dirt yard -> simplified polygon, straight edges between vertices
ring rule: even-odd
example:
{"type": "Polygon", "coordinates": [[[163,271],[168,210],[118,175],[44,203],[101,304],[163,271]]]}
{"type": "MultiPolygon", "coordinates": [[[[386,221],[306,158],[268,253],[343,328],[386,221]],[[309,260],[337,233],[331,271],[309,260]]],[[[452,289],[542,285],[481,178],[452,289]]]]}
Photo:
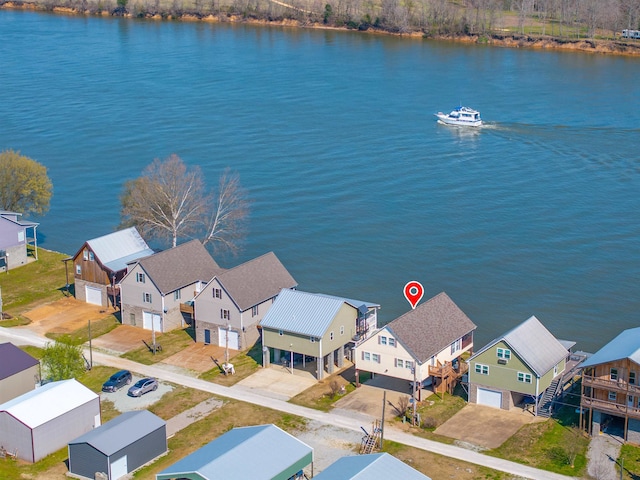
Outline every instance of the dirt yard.
{"type": "Polygon", "coordinates": [[[94,305],[79,301],[72,297],[66,297],[46,305],[41,306],[25,313],[23,315],[31,321],[28,328],[41,334],[52,333],[70,333],[88,325],[88,320],[101,320],[114,311],[110,308],[94,305]]]}

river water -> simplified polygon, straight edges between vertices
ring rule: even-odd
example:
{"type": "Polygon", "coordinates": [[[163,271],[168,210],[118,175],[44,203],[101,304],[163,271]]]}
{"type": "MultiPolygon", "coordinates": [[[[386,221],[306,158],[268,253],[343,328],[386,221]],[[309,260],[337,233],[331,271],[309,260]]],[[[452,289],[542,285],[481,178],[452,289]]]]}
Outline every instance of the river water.
{"type": "Polygon", "coordinates": [[[0,149],[14,148],[46,165],[55,187],[50,212],[40,220],[41,247],[73,254],[85,240],[114,231],[119,221],[119,196],[124,180],[136,177],[150,161],[176,153],[189,165],[199,165],[212,186],[227,165],[238,171],[252,201],[249,236],[239,257],[218,256],[219,263],[228,267],[273,249],[304,290],[335,294],[381,303],[381,321],[389,321],[410,309],[401,290],[410,279],[425,285],[425,299],[445,290],[478,326],[476,342],[479,346],[534,314],[559,338],[578,341],[577,348],[593,352],[623,329],[639,325],[640,302],[640,59],[636,58],[471,46],[341,32],[247,26],[74,17],[0,10],[0,149]],[[432,113],[461,104],[480,109],[487,125],[472,131],[437,125],[432,113]]]}

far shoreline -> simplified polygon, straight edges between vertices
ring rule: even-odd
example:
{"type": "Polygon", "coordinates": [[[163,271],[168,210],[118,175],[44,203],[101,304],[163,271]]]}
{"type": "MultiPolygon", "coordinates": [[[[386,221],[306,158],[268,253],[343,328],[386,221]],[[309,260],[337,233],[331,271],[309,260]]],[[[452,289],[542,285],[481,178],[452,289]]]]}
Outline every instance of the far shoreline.
{"type": "Polygon", "coordinates": [[[93,12],[88,9],[82,10],[72,7],[60,5],[42,5],[36,2],[5,1],[0,0],[0,9],[11,10],[23,10],[72,16],[117,17],[158,21],[168,21],[224,23],[285,27],[306,29],[329,30],[400,37],[411,39],[430,40],[508,48],[521,48],[537,50],[576,52],[619,56],[640,57],[640,41],[629,40],[567,39],[548,36],[536,36],[515,34],[467,35],[450,34],[446,35],[425,33],[421,31],[399,33],[372,27],[365,30],[356,29],[345,26],[334,26],[312,21],[303,21],[292,19],[270,20],[255,18],[234,14],[216,14],[200,15],[193,13],[186,13],[178,15],[156,13],[137,16],[127,12],[112,12],[105,10],[93,12]]]}

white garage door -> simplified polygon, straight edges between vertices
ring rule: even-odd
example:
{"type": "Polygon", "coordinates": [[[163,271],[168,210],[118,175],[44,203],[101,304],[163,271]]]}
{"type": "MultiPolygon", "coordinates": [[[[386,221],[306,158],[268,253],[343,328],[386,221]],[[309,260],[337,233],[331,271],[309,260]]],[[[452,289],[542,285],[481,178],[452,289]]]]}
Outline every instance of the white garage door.
{"type": "Polygon", "coordinates": [[[502,393],[498,391],[494,391],[482,388],[478,388],[477,395],[477,403],[483,405],[489,406],[497,408],[501,408],[502,393]]]}
{"type": "Polygon", "coordinates": [[[143,312],[143,328],[149,330],[153,330],[157,332],[162,332],[161,317],[159,314],[155,314],[150,312],[143,312]]]}
{"type": "Polygon", "coordinates": [[[92,304],[98,305],[102,305],[102,293],[101,289],[89,286],[85,286],[85,294],[86,302],[92,304]]]}
{"type": "Polygon", "coordinates": [[[110,480],[116,480],[120,478],[128,473],[127,468],[127,457],[126,455],[112,462],[110,466],[111,471],[110,480]]]}
{"type": "Polygon", "coordinates": [[[227,347],[226,340],[228,333],[228,348],[236,350],[239,350],[239,344],[238,333],[233,331],[229,331],[220,327],[219,332],[219,345],[223,347],[227,347]]]}

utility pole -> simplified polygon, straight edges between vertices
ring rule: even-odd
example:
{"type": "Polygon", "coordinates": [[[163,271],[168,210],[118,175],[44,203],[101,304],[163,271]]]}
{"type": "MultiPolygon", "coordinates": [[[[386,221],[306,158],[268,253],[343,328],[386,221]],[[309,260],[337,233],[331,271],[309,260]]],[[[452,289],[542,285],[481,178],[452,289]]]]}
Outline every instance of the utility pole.
{"type": "Polygon", "coordinates": [[[91,321],[89,318],[88,323],[88,330],[89,344],[90,356],[89,369],[91,370],[93,365],[92,358],[92,344],[91,325],[91,321]]]}
{"type": "Polygon", "coordinates": [[[413,406],[412,425],[414,425],[415,427],[416,417],[416,407],[417,409],[416,402],[416,368],[415,361],[412,369],[413,371],[413,395],[412,394],[413,406]]]}
{"type": "Polygon", "coordinates": [[[384,435],[384,425],[385,417],[386,397],[386,390],[384,390],[383,393],[382,417],[381,422],[381,426],[380,445],[380,449],[381,451],[383,447],[384,435]]]}

